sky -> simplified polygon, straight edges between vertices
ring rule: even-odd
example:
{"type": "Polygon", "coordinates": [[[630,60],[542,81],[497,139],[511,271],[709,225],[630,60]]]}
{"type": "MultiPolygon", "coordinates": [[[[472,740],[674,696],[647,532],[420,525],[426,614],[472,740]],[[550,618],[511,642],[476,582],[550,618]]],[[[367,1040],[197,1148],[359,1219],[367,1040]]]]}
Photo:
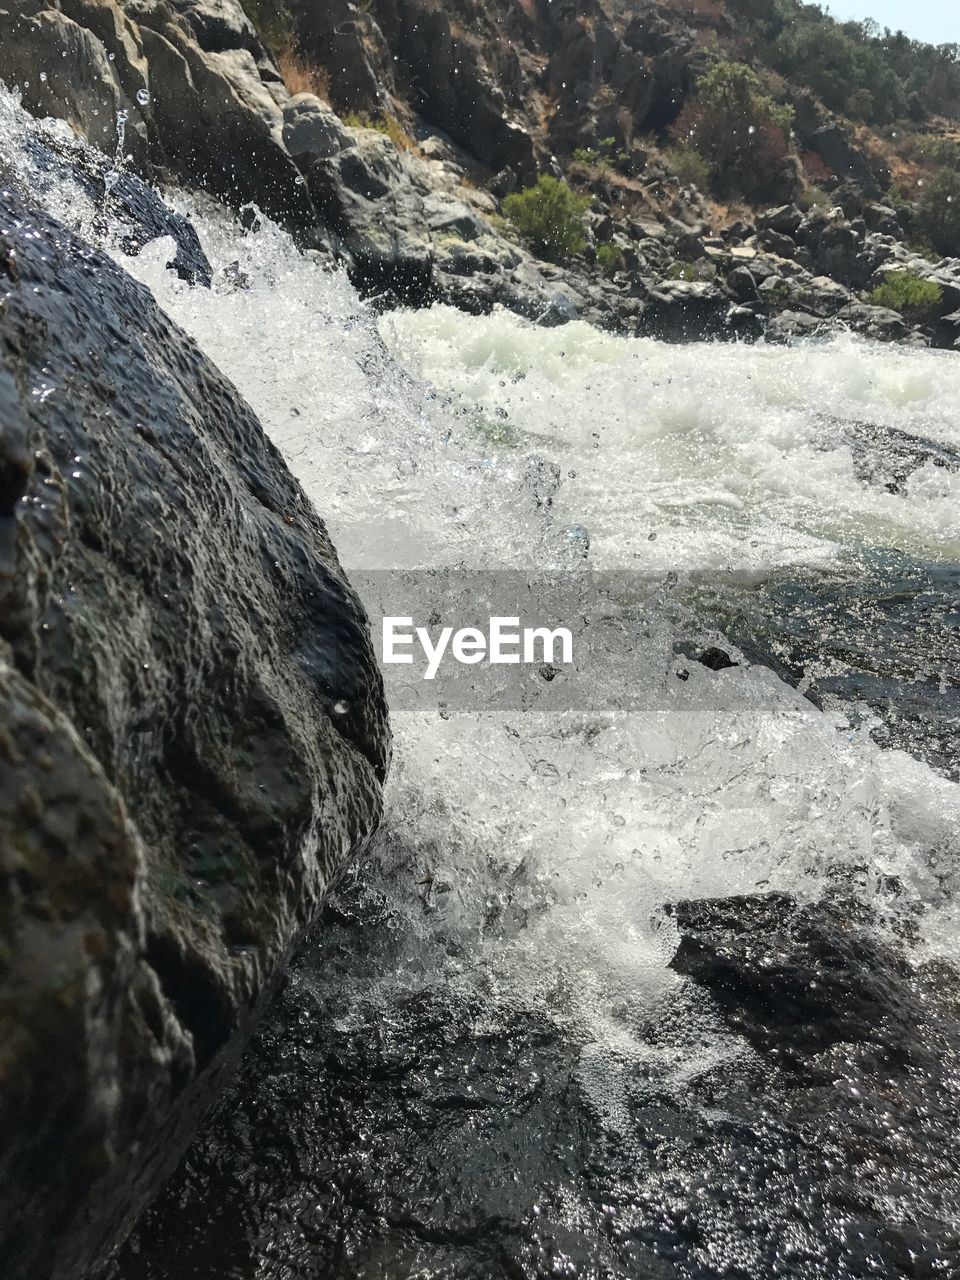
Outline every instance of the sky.
{"type": "Polygon", "coordinates": [[[882,27],[889,27],[894,30],[901,29],[912,38],[929,41],[933,43],[960,42],[960,0],[821,0],[823,7],[839,20],[874,18],[882,27]]]}

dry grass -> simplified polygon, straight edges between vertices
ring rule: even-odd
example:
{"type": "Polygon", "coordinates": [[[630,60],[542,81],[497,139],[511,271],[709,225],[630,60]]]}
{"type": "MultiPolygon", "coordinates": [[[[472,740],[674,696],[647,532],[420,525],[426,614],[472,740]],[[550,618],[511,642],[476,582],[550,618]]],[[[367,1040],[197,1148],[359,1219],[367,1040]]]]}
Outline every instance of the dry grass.
{"type": "Polygon", "coordinates": [[[277,54],[277,65],[286,86],[291,94],[310,93],[329,104],[330,90],[330,78],[326,69],[309,63],[290,46],[277,54]]]}
{"type": "Polygon", "coordinates": [[[833,171],[827,163],[815,151],[804,151],[800,157],[805,177],[811,183],[815,185],[823,182],[833,176],[833,171]]]}

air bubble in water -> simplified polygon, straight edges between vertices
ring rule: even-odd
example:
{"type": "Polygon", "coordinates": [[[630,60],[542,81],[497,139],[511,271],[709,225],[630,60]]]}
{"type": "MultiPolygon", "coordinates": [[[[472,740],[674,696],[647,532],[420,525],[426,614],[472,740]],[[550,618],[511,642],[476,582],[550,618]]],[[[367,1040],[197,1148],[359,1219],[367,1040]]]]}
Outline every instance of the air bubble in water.
{"type": "Polygon", "coordinates": [[[150,105],[151,97],[149,92],[146,88],[142,88],[137,91],[136,98],[139,105],[144,106],[150,105]]]}

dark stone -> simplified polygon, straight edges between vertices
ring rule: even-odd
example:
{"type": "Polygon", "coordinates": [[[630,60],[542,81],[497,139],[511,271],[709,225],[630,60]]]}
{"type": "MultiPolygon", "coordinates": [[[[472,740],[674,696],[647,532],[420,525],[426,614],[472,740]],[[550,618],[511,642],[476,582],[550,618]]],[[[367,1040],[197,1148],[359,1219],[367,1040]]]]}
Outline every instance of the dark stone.
{"type": "Polygon", "coordinates": [[[159,310],[149,291],[43,211],[8,189],[0,197],[0,893],[0,1274],[18,1279],[77,1280],[115,1244],[173,1166],[229,1071],[293,946],[317,912],[333,874],[378,823],[389,742],[382,689],[363,610],[344,577],[323,524],[236,390],[159,310]]]}
{"type": "Polygon", "coordinates": [[[889,180],[889,174],[885,171],[878,176],[865,154],[854,145],[849,135],[839,124],[833,122],[816,129],[807,140],[807,144],[830,168],[841,181],[847,180],[856,184],[869,199],[879,194],[882,185],[880,179],[889,180]]]}
{"type": "Polygon", "coordinates": [[[681,281],[661,281],[650,293],[644,305],[641,324],[642,332],[666,341],[677,342],[722,337],[732,337],[727,325],[729,302],[725,295],[712,284],[681,281]]]}
{"type": "Polygon", "coordinates": [[[881,1046],[896,1062],[907,1062],[913,1053],[916,1012],[909,965],[901,951],[880,939],[872,913],[855,901],[799,903],[786,894],[773,893],[680,903],[672,908],[682,939],[670,966],[709,989],[729,1024],[763,1052],[775,1052],[802,1064],[837,1043],[870,1043],[881,1046]]]}
{"type": "Polygon", "coordinates": [[[728,653],[718,647],[709,647],[699,655],[697,661],[702,665],[713,671],[718,671],[739,666],[739,663],[733,660],[728,653]]]}
{"type": "MultiPolygon", "coordinates": [[[[108,221],[121,226],[120,244],[125,253],[135,255],[148,243],[160,237],[171,237],[176,245],[172,266],[183,280],[209,287],[212,279],[212,269],[195,230],[189,221],[166,205],[153,189],[129,170],[122,171],[108,190],[106,183],[111,164],[102,153],[80,142],[66,143],[39,128],[27,137],[26,146],[30,170],[29,183],[38,192],[75,183],[94,204],[102,207],[105,226],[108,221]]],[[[13,173],[4,174],[0,164],[0,178],[9,185],[22,186],[26,179],[13,173]]]]}
{"type": "Polygon", "coordinates": [[[782,235],[793,236],[800,227],[802,220],[802,213],[795,204],[786,204],[760,214],[757,219],[757,226],[762,229],[770,229],[782,235]]]}
{"type": "Polygon", "coordinates": [[[759,294],[756,280],[750,269],[745,266],[737,266],[729,273],[726,279],[727,286],[733,296],[741,303],[752,302],[759,300],[759,294]]]}
{"type": "Polygon", "coordinates": [[[902,316],[896,311],[859,302],[852,302],[837,312],[837,319],[850,326],[853,330],[877,341],[900,341],[907,336],[909,329],[902,316]]]}
{"type": "Polygon", "coordinates": [[[960,472],[960,448],[875,423],[829,418],[826,446],[834,449],[838,437],[850,446],[856,475],[862,482],[882,485],[888,492],[901,495],[905,493],[908,479],[915,472],[928,464],[952,472],[960,472]]]}
{"type": "Polygon", "coordinates": [[[771,229],[764,229],[759,236],[760,242],[764,248],[781,257],[791,259],[796,255],[798,247],[796,243],[790,236],[771,229]]]}

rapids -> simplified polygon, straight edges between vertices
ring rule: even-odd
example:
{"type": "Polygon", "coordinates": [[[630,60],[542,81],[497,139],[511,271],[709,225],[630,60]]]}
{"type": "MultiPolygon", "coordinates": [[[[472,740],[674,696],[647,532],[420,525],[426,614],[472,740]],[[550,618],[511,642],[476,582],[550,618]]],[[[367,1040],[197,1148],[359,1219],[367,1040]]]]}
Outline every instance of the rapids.
{"type": "Polygon", "coordinates": [[[344,278],[304,259],[268,224],[242,235],[211,210],[191,212],[221,279],[210,293],[183,285],[163,268],[170,254],[158,245],[126,264],[241,388],[322,512],[348,569],[540,570],[560,563],[572,530],[589,531],[588,565],[618,574],[644,603],[626,649],[590,676],[593,695],[560,712],[504,706],[394,708],[396,743],[388,815],[367,865],[349,874],[223,1110],[122,1259],[123,1280],[223,1276],[813,1276],[954,1274],[960,1181],[951,1148],[957,1076],[859,1110],[861,1066],[842,1059],[823,1131],[782,1123],[766,1064],[668,964],[679,940],[665,903],[776,888],[813,901],[840,881],[878,911],[878,929],[918,919],[918,954],[960,959],[956,893],[960,821],[956,766],[960,473],[927,452],[896,485],[850,425],[866,423],[951,450],[960,446],[960,363],[944,354],[881,348],[847,336],[790,347],[674,346],[609,337],[578,323],[543,331],[505,314],[473,319],[445,308],[380,316],[357,301],[344,278]],[[790,659],[783,628],[811,624],[799,693],[775,660],[711,671],[681,655],[734,634],[734,617],[752,642],[790,659]],[[876,744],[902,689],[925,692],[919,717],[937,749],[895,714],[882,751],[876,744]],[[887,641],[873,614],[900,592],[902,638],[887,641]],[[830,646],[869,651],[848,683],[830,646]],[[840,1135],[850,1126],[876,1130],[855,1159],[840,1135]],[[819,673],[827,679],[816,706],[803,696],[819,673]],[[861,688],[864,668],[880,676],[881,690],[861,688]],[[537,485],[547,467],[550,502],[537,485]]]}
{"type": "MultiPolygon", "coordinates": [[[[336,270],[297,251],[283,233],[255,214],[244,231],[213,205],[179,195],[215,270],[212,290],[188,286],[168,270],[169,242],[118,258],[242,391],[324,517],[347,571],[436,569],[542,574],[589,537],[588,568],[624,574],[635,610],[628,643],[575,706],[398,707],[387,818],[365,865],[348,871],[225,1103],[114,1267],[117,1280],[307,1280],[312,1277],[841,1277],[957,1275],[960,1167],[956,1154],[957,1064],[898,1089],[862,1084],[863,1063],[839,1057],[830,1098],[814,1102],[818,1125],[794,1113],[810,1082],[788,1090],[754,1048],[725,1025],[707,996],[668,966],[679,939],[667,903],[777,889],[812,902],[839,883],[875,911],[878,931],[914,930],[916,958],[960,962],[960,791],[956,779],[960,501],[960,361],[950,354],[875,346],[846,334],[790,346],[668,345],[610,337],[579,323],[541,330],[505,313],[473,318],[445,308],[378,315],[336,270]],[[720,643],[739,664],[714,672],[688,656],[720,643]],[[892,480],[887,463],[907,436],[920,450],[892,480]],[[902,705],[915,694],[922,711],[910,719],[902,705]]],[[[63,207],[115,247],[120,239],[69,191],[63,207]]]]}

